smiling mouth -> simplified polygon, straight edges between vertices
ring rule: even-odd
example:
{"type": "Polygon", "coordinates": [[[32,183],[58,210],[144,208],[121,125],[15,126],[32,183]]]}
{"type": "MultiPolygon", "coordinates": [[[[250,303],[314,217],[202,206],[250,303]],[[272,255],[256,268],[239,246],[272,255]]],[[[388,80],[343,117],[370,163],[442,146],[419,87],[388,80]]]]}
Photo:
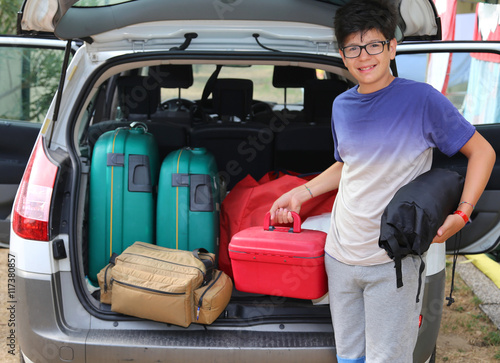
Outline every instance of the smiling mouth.
{"type": "Polygon", "coordinates": [[[357,68],[361,71],[367,71],[372,69],[376,66],[373,65],[371,66],[359,68],[357,68]]]}

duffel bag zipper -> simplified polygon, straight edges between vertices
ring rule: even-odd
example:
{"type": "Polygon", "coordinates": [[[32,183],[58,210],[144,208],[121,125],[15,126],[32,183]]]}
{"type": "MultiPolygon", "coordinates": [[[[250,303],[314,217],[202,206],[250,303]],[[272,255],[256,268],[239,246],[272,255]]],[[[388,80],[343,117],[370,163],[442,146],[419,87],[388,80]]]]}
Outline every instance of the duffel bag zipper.
{"type": "Polygon", "coordinates": [[[112,268],[111,264],[108,264],[108,265],[105,270],[104,277],[104,293],[107,293],[108,287],[107,278],[108,270],[109,270],[111,266],[112,268]]]}
{"type": "MultiPolygon", "coordinates": [[[[150,245],[138,244],[137,246],[153,250],[158,251],[163,251],[163,249],[159,248],[155,248],[154,245],[150,245]]],[[[215,258],[211,256],[209,252],[208,253],[200,252],[199,254],[203,256],[207,260],[213,261],[211,262],[214,263],[215,263],[215,258]]],[[[177,252],[175,251],[182,252],[187,252],[183,250],[173,250],[170,252],[177,252]]]]}
{"type": "Polygon", "coordinates": [[[205,277],[205,273],[199,268],[195,266],[179,264],[180,263],[175,263],[170,261],[158,259],[153,257],[141,255],[140,254],[130,253],[126,252],[128,253],[122,253],[122,255],[128,255],[140,257],[149,259],[157,261],[163,262],[174,265],[179,266],[196,269],[197,270],[205,277]]]}
{"type": "MultiPolygon", "coordinates": [[[[136,245],[136,246],[144,248],[147,248],[154,251],[158,251],[163,252],[164,250],[163,248],[159,248],[154,246],[155,245],[150,245],[138,244],[140,245],[136,245]]],[[[214,259],[211,255],[210,257],[210,252],[200,252],[200,256],[201,255],[207,258],[204,258],[208,260],[214,262],[214,259]]],[[[170,250],[170,252],[178,252],[183,253],[188,251],[182,250],[170,250]]]]}
{"type": "Polygon", "coordinates": [[[125,286],[134,288],[151,292],[153,292],[168,295],[184,295],[187,293],[185,292],[168,292],[149,288],[143,287],[117,280],[115,278],[111,278],[111,283],[117,283],[125,286]]]}
{"type": "Polygon", "coordinates": [[[196,319],[197,321],[199,320],[200,310],[202,305],[203,299],[205,295],[213,286],[218,280],[221,276],[222,274],[222,270],[219,274],[212,282],[203,293],[200,297],[198,303],[197,311],[197,315],[196,319]]]}

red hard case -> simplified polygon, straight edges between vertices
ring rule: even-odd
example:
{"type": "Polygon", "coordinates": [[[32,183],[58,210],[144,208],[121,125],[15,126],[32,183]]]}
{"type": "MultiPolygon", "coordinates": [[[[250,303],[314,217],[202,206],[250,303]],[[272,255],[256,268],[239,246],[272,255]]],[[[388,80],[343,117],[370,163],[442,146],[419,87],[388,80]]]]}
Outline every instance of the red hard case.
{"type": "Polygon", "coordinates": [[[264,222],[264,227],[251,227],[237,233],[233,236],[229,245],[229,255],[231,259],[235,285],[239,291],[304,299],[315,299],[323,296],[327,291],[327,278],[324,263],[324,249],[326,237],[326,233],[320,231],[301,229],[300,217],[294,212],[294,223],[293,228],[277,227],[270,226],[270,214],[267,212],[264,222]]]}

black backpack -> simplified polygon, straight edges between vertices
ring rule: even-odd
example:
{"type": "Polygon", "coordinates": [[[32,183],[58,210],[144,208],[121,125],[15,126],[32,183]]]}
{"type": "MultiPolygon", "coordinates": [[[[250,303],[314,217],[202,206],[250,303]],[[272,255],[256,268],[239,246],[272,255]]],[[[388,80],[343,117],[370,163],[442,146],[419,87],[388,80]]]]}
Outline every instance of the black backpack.
{"type": "Polygon", "coordinates": [[[397,284],[398,288],[403,286],[401,266],[401,259],[409,255],[420,255],[421,261],[417,299],[418,303],[425,264],[421,256],[428,250],[437,231],[449,214],[453,213],[459,204],[463,188],[464,178],[456,172],[445,169],[432,169],[422,174],[409,183],[398,190],[384,211],[381,221],[381,229],[379,241],[379,246],[387,251],[390,258],[394,260],[395,264],[397,284]]]}

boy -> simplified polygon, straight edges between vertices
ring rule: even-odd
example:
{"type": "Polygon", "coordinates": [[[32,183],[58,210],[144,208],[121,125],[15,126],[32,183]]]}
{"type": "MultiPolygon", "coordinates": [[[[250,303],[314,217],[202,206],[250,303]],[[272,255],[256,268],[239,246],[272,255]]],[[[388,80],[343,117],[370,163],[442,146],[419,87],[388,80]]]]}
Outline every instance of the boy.
{"type": "Polygon", "coordinates": [[[430,169],[432,161],[432,148],[437,147],[449,157],[459,151],[468,158],[468,167],[461,202],[457,207],[460,212],[447,217],[434,239],[433,243],[441,243],[461,229],[466,223],[489,178],[495,159],[495,153],[489,144],[459,113],[445,97],[428,85],[394,77],[390,70],[390,61],[395,58],[397,41],[394,36],[398,19],[397,12],[389,3],[373,0],[353,0],[337,11],[335,18],[335,32],[343,62],[353,77],[358,81],[358,85],[337,97],[332,107],[332,129],[334,140],[336,163],[307,184],[289,191],[276,200],[271,209],[272,218],[278,223],[292,222],[290,211],[300,212],[300,206],[310,198],[338,188],[325,248],[325,264],[329,279],[330,302],[338,362],[412,362],[412,356],[418,333],[417,328],[421,304],[415,301],[420,260],[412,255],[402,260],[405,285],[398,289],[394,280],[394,264],[385,251],[378,246],[381,216],[384,209],[399,188],[430,169]]]}

